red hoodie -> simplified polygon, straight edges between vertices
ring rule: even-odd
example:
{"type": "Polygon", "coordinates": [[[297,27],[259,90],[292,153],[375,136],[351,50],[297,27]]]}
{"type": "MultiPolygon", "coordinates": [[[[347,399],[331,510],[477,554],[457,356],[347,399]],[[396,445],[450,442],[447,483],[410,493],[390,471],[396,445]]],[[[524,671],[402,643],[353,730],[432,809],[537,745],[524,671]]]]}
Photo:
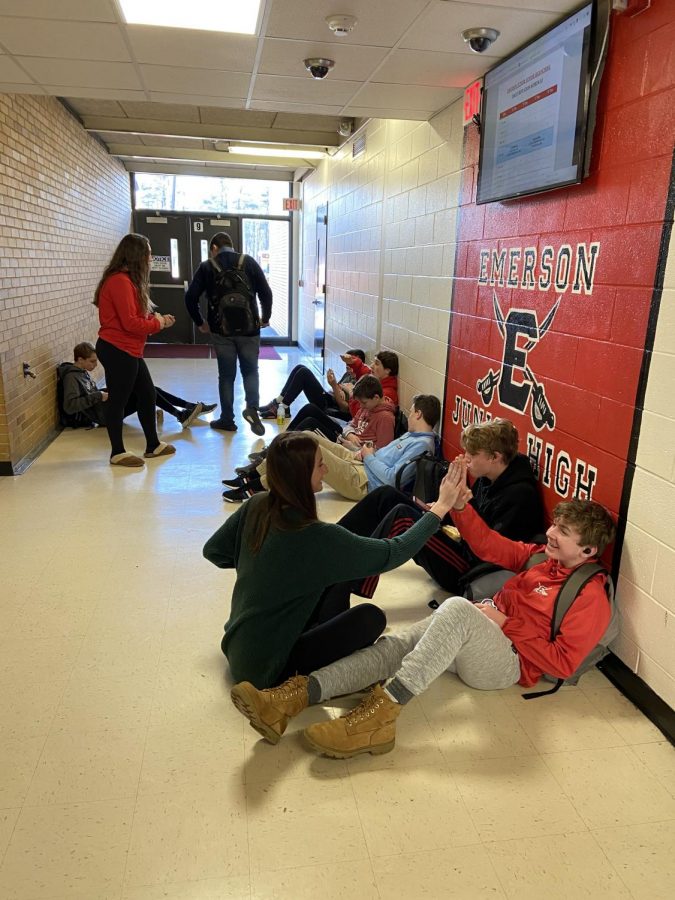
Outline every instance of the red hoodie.
{"type": "Polygon", "coordinates": [[[568,678],[598,643],[610,621],[610,608],[604,586],[605,576],[600,572],[586,584],[563,620],[561,628],[554,642],[549,641],[554,604],[560,588],[572,570],[564,568],[556,561],[549,559],[525,571],[521,571],[530,556],[543,550],[545,546],[512,541],[491,530],[471,505],[467,505],[462,511],[453,510],[451,515],[462,536],[480,559],[491,562],[517,573],[494,597],[494,604],[508,617],[501,628],[517,650],[521,668],[520,684],[527,687],[535,684],[543,673],[560,678],[568,678]]]}
{"type": "MultiPolygon", "coordinates": [[[[394,407],[398,407],[397,376],[390,375],[380,379],[383,390],[383,397],[392,403],[394,407]]],[[[367,374],[372,374],[370,367],[357,358],[355,363],[349,367],[353,374],[356,380],[367,374]]],[[[350,398],[349,403],[349,411],[352,418],[357,415],[361,407],[357,400],[350,398]]]]}
{"type": "Polygon", "coordinates": [[[357,414],[343,430],[343,434],[356,434],[362,442],[369,440],[373,441],[375,449],[386,446],[393,440],[395,419],[394,409],[391,403],[384,401],[369,411],[362,406],[357,414]]]}

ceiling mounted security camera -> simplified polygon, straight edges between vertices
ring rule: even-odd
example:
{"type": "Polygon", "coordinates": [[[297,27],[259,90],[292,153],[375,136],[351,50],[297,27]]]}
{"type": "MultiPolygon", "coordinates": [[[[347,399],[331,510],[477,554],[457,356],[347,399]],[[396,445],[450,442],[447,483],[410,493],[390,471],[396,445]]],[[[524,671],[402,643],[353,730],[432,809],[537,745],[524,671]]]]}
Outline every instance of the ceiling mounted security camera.
{"type": "Polygon", "coordinates": [[[340,120],[338,127],[338,134],[342,137],[348,137],[352,134],[354,127],[354,120],[350,118],[345,118],[340,120]]]}
{"type": "Polygon", "coordinates": [[[326,22],[330,30],[338,37],[343,37],[347,35],[353,30],[357,23],[357,19],[353,16],[349,15],[336,15],[326,17],[326,22]]]}
{"type": "Polygon", "coordinates": [[[477,27],[468,29],[462,32],[462,37],[465,42],[468,43],[471,50],[476,53],[483,53],[497,40],[500,34],[498,30],[487,27],[477,27]]]}
{"type": "Polygon", "coordinates": [[[333,68],[335,64],[333,60],[321,58],[309,58],[304,60],[304,64],[306,68],[310,73],[314,79],[322,80],[326,77],[331,68],[333,68]]]}

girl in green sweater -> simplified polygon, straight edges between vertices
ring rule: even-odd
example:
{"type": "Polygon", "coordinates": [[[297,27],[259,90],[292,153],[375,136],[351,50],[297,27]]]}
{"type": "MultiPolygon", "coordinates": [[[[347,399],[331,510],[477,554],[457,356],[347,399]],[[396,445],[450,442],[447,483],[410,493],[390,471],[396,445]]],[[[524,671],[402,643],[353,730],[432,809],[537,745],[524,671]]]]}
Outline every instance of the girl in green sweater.
{"type": "Polygon", "coordinates": [[[222,644],[235,682],[248,681],[260,689],[279,683],[294,673],[307,674],[375,642],[386,626],[386,615],[375,605],[363,602],[351,609],[348,582],[397,568],[419,551],[439,527],[455,498],[446,498],[443,484],[438,501],[414,526],[400,536],[389,539],[375,539],[352,534],[340,526],[321,522],[317,516],[315,496],[321,489],[326,468],[317,442],[305,432],[284,432],[271,442],[267,459],[268,492],[255,495],[226,520],[204,546],[203,555],[219,568],[236,568],[237,576],[232,594],[231,609],[222,644]]]}

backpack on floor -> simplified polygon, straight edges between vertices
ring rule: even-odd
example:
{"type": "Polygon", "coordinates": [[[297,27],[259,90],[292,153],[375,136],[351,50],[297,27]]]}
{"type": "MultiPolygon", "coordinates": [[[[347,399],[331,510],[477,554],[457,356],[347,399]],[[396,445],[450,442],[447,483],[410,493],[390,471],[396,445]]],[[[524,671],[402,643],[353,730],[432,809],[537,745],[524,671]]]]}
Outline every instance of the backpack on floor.
{"type": "Polygon", "coordinates": [[[235,267],[223,268],[218,260],[213,257],[209,260],[214,270],[214,288],[209,300],[209,305],[217,332],[225,336],[249,336],[258,332],[260,324],[257,314],[257,309],[255,296],[244,268],[245,255],[241,254],[235,267]]]}
{"type": "MultiPolygon", "coordinates": [[[[561,587],[555,602],[551,624],[550,639],[552,643],[559,632],[565,616],[587,583],[600,571],[605,577],[605,590],[610,608],[610,620],[606,629],[597,644],[569,677],[565,679],[546,674],[542,675],[545,680],[555,682],[553,689],[522,694],[524,699],[531,699],[555,693],[564,685],[576,685],[583,674],[593,667],[610,652],[609,645],[619,634],[620,628],[619,614],[615,601],[613,582],[608,572],[599,562],[589,562],[581,565],[572,571],[561,587]]],[[[525,565],[527,569],[548,559],[544,552],[533,554],[525,565]]]]}
{"type": "Polygon", "coordinates": [[[57,369],[57,403],[60,423],[62,427],[79,428],[92,428],[95,424],[83,412],[67,413],[64,408],[64,390],[63,381],[57,369]]]}

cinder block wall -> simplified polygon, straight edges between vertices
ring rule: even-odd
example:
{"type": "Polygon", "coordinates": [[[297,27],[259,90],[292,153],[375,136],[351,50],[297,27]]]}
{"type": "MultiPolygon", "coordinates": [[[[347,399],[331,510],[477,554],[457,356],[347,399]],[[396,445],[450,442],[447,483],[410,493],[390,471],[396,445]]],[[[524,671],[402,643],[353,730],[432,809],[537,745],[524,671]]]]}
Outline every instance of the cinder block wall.
{"type": "Polygon", "coordinates": [[[0,94],[0,471],[10,475],[24,458],[29,457],[53,434],[57,421],[55,402],[55,365],[71,357],[73,345],[81,340],[95,340],[98,319],[91,302],[96,284],[116,244],[129,229],[131,206],[128,174],[55,98],[26,95],[0,94]],[[23,378],[22,363],[29,362],[37,378],[23,378]]]}

